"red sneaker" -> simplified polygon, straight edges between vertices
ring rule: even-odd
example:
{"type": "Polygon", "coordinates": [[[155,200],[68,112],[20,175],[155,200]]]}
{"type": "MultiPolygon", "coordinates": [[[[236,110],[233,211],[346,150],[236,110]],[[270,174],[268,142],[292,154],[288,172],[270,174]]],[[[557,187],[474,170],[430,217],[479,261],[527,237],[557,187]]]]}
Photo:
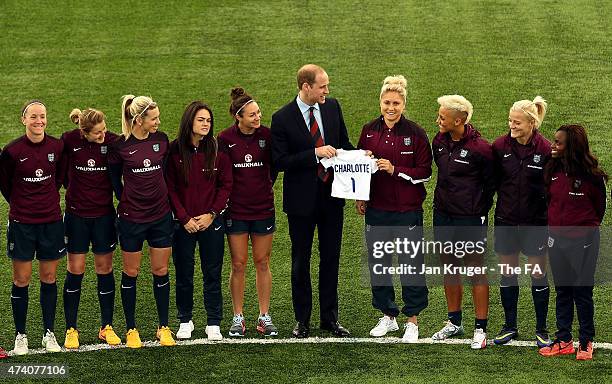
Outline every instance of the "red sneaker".
{"type": "Polygon", "coordinates": [[[564,355],[576,353],[573,345],[573,341],[571,340],[567,342],[561,341],[557,339],[550,346],[544,347],[539,349],[539,354],[547,357],[559,355],[564,355]]]}
{"type": "Polygon", "coordinates": [[[582,343],[580,343],[576,356],[577,361],[578,360],[592,360],[593,356],[593,343],[592,341],[588,341],[586,348],[583,349],[583,347],[582,343]]]}
{"type": "Polygon", "coordinates": [[[7,358],[8,358],[8,353],[0,347],[0,359],[7,358]]]}

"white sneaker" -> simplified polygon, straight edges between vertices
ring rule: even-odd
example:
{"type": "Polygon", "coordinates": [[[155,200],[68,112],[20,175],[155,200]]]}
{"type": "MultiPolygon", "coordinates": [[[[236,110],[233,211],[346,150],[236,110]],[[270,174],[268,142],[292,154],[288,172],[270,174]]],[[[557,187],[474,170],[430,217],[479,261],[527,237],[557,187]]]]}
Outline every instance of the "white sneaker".
{"type": "Polygon", "coordinates": [[[13,354],[16,355],[24,355],[28,354],[28,342],[27,335],[25,334],[18,333],[16,336],[14,346],[13,354]]]}
{"type": "Polygon", "coordinates": [[[486,338],[486,334],[483,329],[478,328],[474,330],[474,334],[471,346],[472,349],[482,349],[486,348],[487,342],[486,338]]]}
{"type": "Polygon", "coordinates": [[[418,330],[418,326],[415,324],[411,322],[407,322],[404,326],[405,332],[404,330],[404,334],[402,338],[402,342],[405,343],[417,343],[419,335],[418,330]]]}
{"type": "Polygon", "coordinates": [[[379,321],[375,327],[370,330],[370,335],[374,337],[380,337],[384,336],[389,332],[396,331],[400,328],[397,323],[396,318],[391,318],[385,314],[383,317],[379,318],[379,321]]]}
{"type": "Polygon", "coordinates": [[[45,335],[43,336],[42,341],[42,345],[46,350],[48,352],[60,352],[61,348],[57,341],[55,336],[54,333],[49,330],[47,330],[45,335]]]}
{"type": "Polygon", "coordinates": [[[464,329],[462,325],[456,326],[450,320],[446,322],[444,327],[439,331],[432,335],[432,340],[437,341],[445,340],[449,337],[458,335],[462,335],[464,333],[464,329]]]}
{"type": "Polygon", "coordinates": [[[223,339],[219,326],[206,326],[205,331],[206,335],[207,333],[208,340],[214,341],[218,341],[223,339]]]}
{"type": "Polygon", "coordinates": [[[179,339],[190,339],[192,335],[192,331],[194,330],[194,325],[192,320],[188,321],[190,322],[184,322],[180,323],[180,325],[179,329],[176,333],[176,337],[179,339]]]}

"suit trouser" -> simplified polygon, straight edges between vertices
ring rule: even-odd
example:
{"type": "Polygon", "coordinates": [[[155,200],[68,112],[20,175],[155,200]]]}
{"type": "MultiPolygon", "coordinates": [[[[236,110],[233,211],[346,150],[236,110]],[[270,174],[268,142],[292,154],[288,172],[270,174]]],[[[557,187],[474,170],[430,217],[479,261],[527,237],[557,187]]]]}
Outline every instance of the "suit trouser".
{"type": "MultiPolygon", "coordinates": [[[[404,212],[394,212],[384,211],[372,208],[368,208],[365,215],[367,245],[372,296],[372,306],[387,316],[398,317],[400,311],[395,302],[395,293],[393,283],[393,276],[387,273],[377,275],[373,264],[381,264],[386,267],[392,266],[393,254],[386,254],[381,258],[373,257],[373,241],[393,241],[397,238],[406,239],[415,242],[422,241],[423,233],[423,213],[418,211],[404,212]]],[[[403,305],[401,312],[409,317],[417,315],[428,306],[428,290],[424,274],[416,273],[410,275],[405,273],[400,275],[403,305]]],[[[398,254],[398,264],[415,267],[417,271],[421,271],[424,264],[424,253],[420,250],[413,255],[404,253],[398,254]]]]}
{"type": "Polygon", "coordinates": [[[177,317],[182,322],[187,322],[192,319],[194,283],[193,279],[195,262],[194,257],[196,244],[198,244],[203,278],[203,288],[204,304],[207,314],[207,325],[220,325],[222,317],[222,304],[221,277],[224,249],[224,224],[221,218],[217,217],[207,229],[193,234],[188,233],[180,223],[176,228],[173,241],[173,259],[176,271],[176,303],[178,313],[177,317]]]}
{"type": "Polygon", "coordinates": [[[319,183],[315,212],[307,216],[288,215],[289,232],[291,241],[292,267],[291,275],[292,289],[292,299],[296,322],[297,321],[309,324],[312,310],[312,291],[310,271],[310,263],[315,226],[318,231],[319,255],[319,291],[320,319],[321,323],[335,323],[338,319],[338,277],[343,225],[343,207],[340,200],[330,197],[328,188],[319,183]]]}
{"type": "Polygon", "coordinates": [[[579,339],[584,342],[593,340],[595,335],[593,290],[595,270],[599,252],[600,239],[599,228],[589,234],[578,238],[566,238],[550,233],[549,248],[549,258],[554,280],[556,293],[556,322],[557,328],[556,337],[564,342],[572,339],[572,326],[575,304],[579,325],[579,339]]]}

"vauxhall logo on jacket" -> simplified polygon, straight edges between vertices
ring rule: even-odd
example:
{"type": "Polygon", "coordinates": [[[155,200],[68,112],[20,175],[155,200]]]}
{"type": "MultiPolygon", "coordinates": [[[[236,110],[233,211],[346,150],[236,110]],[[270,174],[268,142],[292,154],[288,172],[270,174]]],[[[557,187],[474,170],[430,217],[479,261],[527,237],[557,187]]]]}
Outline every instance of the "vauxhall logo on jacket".
{"type": "Polygon", "coordinates": [[[143,162],[143,168],[138,168],[132,169],[133,174],[134,173],[143,173],[157,170],[161,169],[161,165],[157,165],[151,166],[151,163],[150,159],[144,159],[143,162]]]}

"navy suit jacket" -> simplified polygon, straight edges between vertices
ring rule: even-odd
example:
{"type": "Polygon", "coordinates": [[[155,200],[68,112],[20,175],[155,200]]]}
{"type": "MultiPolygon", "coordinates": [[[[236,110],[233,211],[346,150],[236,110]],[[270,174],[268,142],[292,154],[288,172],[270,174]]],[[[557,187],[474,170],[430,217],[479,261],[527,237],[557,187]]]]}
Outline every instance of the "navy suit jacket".
{"type": "MultiPolygon", "coordinates": [[[[304,216],[314,214],[319,181],[317,171],[318,163],[314,153],[315,143],[303,118],[295,99],[273,114],[271,126],[272,142],[272,161],[275,169],[284,172],[283,187],[283,209],[286,214],[304,216]]],[[[350,142],[340,106],[337,100],[332,98],[326,98],[325,103],[319,104],[322,120],[325,145],[330,145],[337,149],[342,148],[348,150],[355,149],[350,142]]],[[[344,205],[344,200],[331,198],[337,200],[338,205],[344,205]]]]}

